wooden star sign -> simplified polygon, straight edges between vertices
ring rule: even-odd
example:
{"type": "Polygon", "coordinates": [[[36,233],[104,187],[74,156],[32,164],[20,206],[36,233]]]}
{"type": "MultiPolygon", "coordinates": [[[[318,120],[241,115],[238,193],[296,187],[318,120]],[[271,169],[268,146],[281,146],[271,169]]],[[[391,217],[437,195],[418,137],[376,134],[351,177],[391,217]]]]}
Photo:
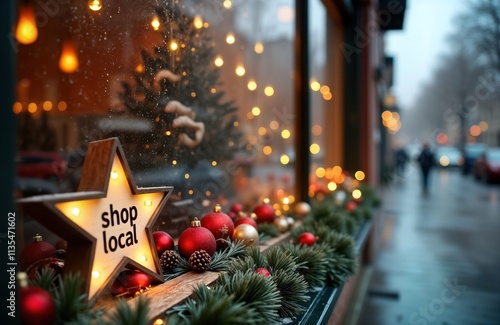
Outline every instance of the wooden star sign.
{"type": "Polygon", "coordinates": [[[122,148],[117,137],[90,143],[84,163],[81,178],[77,192],[38,196],[19,200],[18,202],[25,213],[68,242],[64,268],[64,272],[80,273],[85,282],[85,291],[91,301],[95,301],[104,290],[118,275],[125,268],[137,269],[147,274],[154,280],[163,281],[161,270],[152,234],[152,227],[171,193],[172,186],[158,187],[138,188],[133,179],[122,148]]]}

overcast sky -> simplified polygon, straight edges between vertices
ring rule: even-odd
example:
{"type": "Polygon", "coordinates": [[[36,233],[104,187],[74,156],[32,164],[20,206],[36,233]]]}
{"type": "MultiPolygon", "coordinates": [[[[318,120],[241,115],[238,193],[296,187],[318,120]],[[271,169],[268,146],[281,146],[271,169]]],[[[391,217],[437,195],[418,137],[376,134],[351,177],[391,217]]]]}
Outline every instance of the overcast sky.
{"type": "Polygon", "coordinates": [[[387,55],[394,56],[395,70],[393,92],[397,98],[398,104],[401,109],[406,109],[411,107],[420,87],[425,81],[429,80],[441,54],[445,53],[449,48],[446,38],[454,29],[453,19],[459,13],[463,12],[468,2],[464,0],[407,0],[407,9],[405,15],[403,31],[391,31],[386,34],[386,49],[387,55]]]}

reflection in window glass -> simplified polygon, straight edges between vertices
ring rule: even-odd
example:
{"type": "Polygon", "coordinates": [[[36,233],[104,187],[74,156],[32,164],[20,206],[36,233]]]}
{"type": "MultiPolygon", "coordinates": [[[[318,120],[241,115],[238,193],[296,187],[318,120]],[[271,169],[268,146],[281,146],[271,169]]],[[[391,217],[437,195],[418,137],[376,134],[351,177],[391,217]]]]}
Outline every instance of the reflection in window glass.
{"type": "MultiPolygon", "coordinates": [[[[45,8],[35,4],[38,32],[37,40],[27,45],[19,44],[17,75],[17,98],[13,108],[18,118],[18,150],[25,152],[56,152],[66,161],[67,177],[55,179],[59,191],[75,191],[88,142],[110,137],[119,137],[137,183],[141,186],[174,185],[175,195],[182,199],[191,199],[199,209],[218,203],[224,206],[238,201],[250,209],[266,196],[282,210],[284,201],[293,203],[294,130],[293,125],[293,78],[294,4],[291,0],[271,1],[159,1],[101,0],[67,4],[62,2],[52,8],[45,8]]],[[[311,148],[320,154],[323,143],[317,142],[318,148],[311,148]]]]}

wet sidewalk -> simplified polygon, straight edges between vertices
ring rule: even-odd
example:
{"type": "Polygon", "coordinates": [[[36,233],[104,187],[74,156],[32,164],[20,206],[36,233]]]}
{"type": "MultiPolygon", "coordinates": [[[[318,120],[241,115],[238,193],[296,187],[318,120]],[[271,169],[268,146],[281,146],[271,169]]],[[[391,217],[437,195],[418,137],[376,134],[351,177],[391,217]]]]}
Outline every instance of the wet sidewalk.
{"type": "Polygon", "coordinates": [[[371,268],[372,273],[357,324],[362,325],[423,324],[492,324],[500,324],[500,184],[485,184],[475,181],[472,176],[464,176],[457,170],[434,170],[431,176],[430,196],[423,196],[420,189],[420,176],[417,169],[410,168],[404,178],[383,190],[383,203],[378,221],[379,246],[371,268]]]}

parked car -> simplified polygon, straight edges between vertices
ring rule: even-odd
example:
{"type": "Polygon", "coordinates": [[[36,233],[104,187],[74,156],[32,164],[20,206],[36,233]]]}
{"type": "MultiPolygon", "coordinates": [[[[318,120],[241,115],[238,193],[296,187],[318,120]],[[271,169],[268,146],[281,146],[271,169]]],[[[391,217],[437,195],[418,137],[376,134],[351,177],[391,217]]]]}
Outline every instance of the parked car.
{"type": "Polygon", "coordinates": [[[463,158],[463,162],[462,171],[464,174],[468,174],[472,171],[475,160],[482,154],[487,147],[484,143],[468,143],[470,144],[466,144],[464,151],[463,158]]]}
{"type": "Polygon", "coordinates": [[[474,175],[476,179],[485,181],[487,182],[500,181],[500,147],[493,148],[488,148],[475,160],[474,167],[474,175]]]}
{"type": "Polygon", "coordinates": [[[22,151],[17,154],[16,160],[17,176],[25,178],[36,178],[56,180],[60,180],[66,178],[67,174],[67,166],[65,161],[59,153],[34,151],[22,151]]]}
{"type": "Polygon", "coordinates": [[[438,166],[447,168],[452,167],[459,167],[463,165],[464,161],[461,153],[459,149],[455,147],[447,146],[442,146],[437,148],[435,154],[436,162],[438,166]]]}

